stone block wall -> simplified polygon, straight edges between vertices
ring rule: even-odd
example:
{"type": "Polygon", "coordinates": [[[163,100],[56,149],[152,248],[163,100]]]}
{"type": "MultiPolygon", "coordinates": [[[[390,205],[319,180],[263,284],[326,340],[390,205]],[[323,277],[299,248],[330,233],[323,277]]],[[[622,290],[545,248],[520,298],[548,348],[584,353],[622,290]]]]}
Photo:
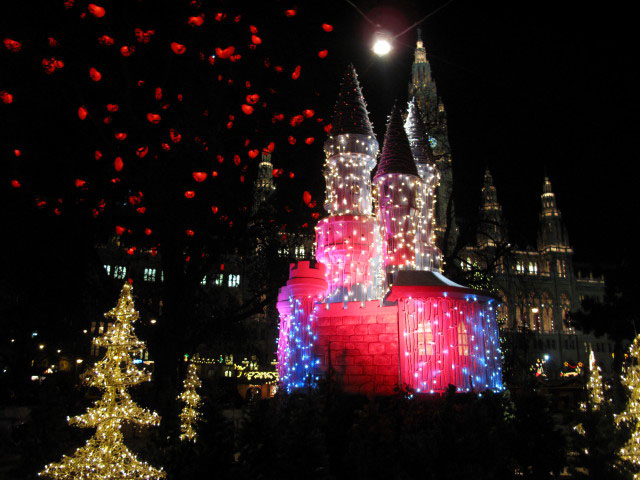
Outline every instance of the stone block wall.
{"type": "Polygon", "coordinates": [[[317,339],[314,346],[314,357],[320,360],[320,367],[323,372],[331,366],[335,372],[336,379],[347,392],[371,395],[385,395],[392,394],[399,381],[398,318],[397,306],[380,306],[380,301],[348,302],[346,306],[342,303],[324,304],[317,312],[317,339]]]}

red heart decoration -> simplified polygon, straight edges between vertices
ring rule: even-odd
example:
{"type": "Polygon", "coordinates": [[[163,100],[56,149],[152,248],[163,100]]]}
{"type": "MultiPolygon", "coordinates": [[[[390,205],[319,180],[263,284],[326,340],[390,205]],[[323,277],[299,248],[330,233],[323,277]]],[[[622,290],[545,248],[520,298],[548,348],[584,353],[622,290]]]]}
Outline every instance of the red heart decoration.
{"type": "Polygon", "coordinates": [[[215,48],[215,52],[216,56],[223,59],[227,59],[233,55],[235,51],[235,47],[234,46],[230,46],[224,49],[217,47],[215,48]]]}
{"type": "Polygon", "coordinates": [[[154,124],[158,124],[161,120],[161,116],[159,114],[149,113],[147,115],[147,119],[150,123],[154,124]]]}
{"type": "Polygon", "coordinates": [[[197,172],[193,172],[192,175],[195,181],[201,183],[199,182],[203,182],[207,177],[208,176],[206,172],[199,171],[197,172]]]}
{"type": "Polygon", "coordinates": [[[98,18],[103,18],[106,12],[104,8],[95,4],[89,4],[88,7],[88,11],[93,15],[98,18]]]}
{"type": "Polygon", "coordinates": [[[102,74],[96,69],[92,67],[89,70],[89,74],[91,79],[95,82],[97,82],[101,80],[102,78],[102,74]]]}
{"type": "Polygon", "coordinates": [[[204,14],[202,14],[198,16],[193,16],[189,17],[188,22],[188,24],[194,27],[198,27],[202,25],[204,21],[204,14]]]}
{"type": "Polygon", "coordinates": [[[186,51],[186,46],[176,42],[172,42],[170,46],[172,50],[175,54],[180,55],[184,54],[186,51]]]}

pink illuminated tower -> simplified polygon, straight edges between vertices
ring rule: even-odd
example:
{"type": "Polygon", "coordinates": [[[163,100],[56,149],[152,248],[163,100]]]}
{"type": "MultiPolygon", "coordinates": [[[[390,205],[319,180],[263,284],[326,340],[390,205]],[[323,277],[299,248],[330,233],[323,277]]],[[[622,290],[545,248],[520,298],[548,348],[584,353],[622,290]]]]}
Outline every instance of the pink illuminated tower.
{"type": "Polygon", "coordinates": [[[372,213],[370,172],[374,168],[378,151],[378,143],[375,138],[355,71],[351,64],[344,75],[335,109],[331,133],[324,145],[326,156],[324,171],[326,186],[325,208],[330,215],[321,220],[316,228],[317,260],[327,266],[327,278],[329,285],[327,302],[365,301],[376,297],[379,293],[376,289],[376,257],[378,246],[378,234],[376,220],[372,213]]]}
{"type": "Polygon", "coordinates": [[[416,242],[423,200],[420,196],[423,182],[418,173],[406,133],[404,129],[400,110],[394,106],[388,122],[384,145],[374,178],[378,203],[378,219],[381,229],[385,279],[385,285],[390,285],[391,275],[399,270],[412,270],[416,268],[416,242]]]}
{"type": "Polygon", "coordinates": [[[423,200],[420,215],[416,240],[416,270],[441,271],[442,255],[436,244],[435,227],[435,193],[440,177],[436,167],[436,162],[429,141],[429,137],[422,121],[418,105],[414,97],[409,103],[407,115],[404,126],[422,183],[419,195],[423,200]]]}

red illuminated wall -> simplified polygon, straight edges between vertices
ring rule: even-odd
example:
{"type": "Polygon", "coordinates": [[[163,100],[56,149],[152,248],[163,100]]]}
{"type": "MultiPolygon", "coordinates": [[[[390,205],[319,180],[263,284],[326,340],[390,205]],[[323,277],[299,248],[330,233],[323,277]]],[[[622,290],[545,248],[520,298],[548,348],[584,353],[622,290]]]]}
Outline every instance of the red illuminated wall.
{"type": "Polygon", "coordinates": [[[398,349],[398,319],[396,306],[381,307],[379,301],[363,302],[349,302],[345,310],[342,303],[324,304],[317,312],[317,339],[314,353],[320,360],[320,368],[325,371],[330,366],[335,370],[336,378],[346,392],[372,394],[391,394],[398,384],[399,376],[398,349]]]}

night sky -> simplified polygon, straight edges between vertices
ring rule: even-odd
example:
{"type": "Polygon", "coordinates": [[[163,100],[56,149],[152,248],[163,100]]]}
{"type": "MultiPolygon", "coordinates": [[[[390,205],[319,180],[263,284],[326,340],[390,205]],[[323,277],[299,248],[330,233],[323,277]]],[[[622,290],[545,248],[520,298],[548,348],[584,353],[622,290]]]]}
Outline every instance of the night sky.
{"type": "MultiPolygon", "coordinates": [[[[630,257],[635,201],[635,138],[638,134],[637,81],[633,69],[636,57],[633,16],[615,2],[598,9],[576,2],[480,2],[468,0],[440,1],[363,1],[354,2],[371,20],[392,33],[400,32],[441,6],[445,6],[421,24],[428,57],[448,114],[450,138],[453,154],[454,194],[458,216],[471,219],[477,214],[484,168],[490,167],[515,244],[535,247],[542,181],[545,170],[550,177],[578,262],[609,268],[630,257]]],[[[326,62],[313,73],[318,115],[329,116],[336,98],[341,73],[348,62],[355,63],[379,142],[383,138],[385,121],[395,99],[405,104],[416,37],[415,28],[398,38],[393,52],[386,58],[376,58],[369,49],[375,27],[345,1],[333,0],[325,2],[299,3],[300,16],[306,14],[311,26],[307,35],[317,36],[330,53],[326,62]],[[329,38],[319,27],[320,22],[330,22],[335,28],[329,38]]],[[[316,195],[323,190],[321,142],[316,142],[299,161],[303,171],[295,180],[309,182],[308,188],[316,195]]],[[[39,27],[31,23],[24,3],[15,13],[5,15],[0,25],[7,34],[29,39],[39,27]]],[[[13,228],[17,243],[39,229],[36,225],[23,232],[13,228]]],[[[162,17],[157,17],[152,24],[162,32],[162,17]]],[[[54,158],[42,158],[43,165],[58,161],[54,158]]],[[[34,139],[47,129],[31,132],[34,139]]],[[[36,121],[43,117],[29,112],[36,121]]],[[[7,145],[3,145],[3,155],[8,155],[7,145]]],[[[277,2],[288,9],[288,2],[277,2]]]]}
{"type": "MultiPolygon", "coordinates": [[[[631,13],[620,8],[621,2],[614,2],[597,9],[580,2],[480,2],[455,0],[422,24],[423,37],[435,79],[448,112],[450,138],[453,154],[454,193],[458,214],[466,218],[476,215],[484,168],[490,167],[515,243],[534,246],[544,171],[549,175],[574,248],[576,261],[611,267],[630,254],[636,179],[635,140],[639,132],[637,76],[633,73],[636,54],[631,13]]],[[[405,102],[415,39],[415,30],[399,38],[395,51],[387,58],[375,58],[365,49],[373,27],[353,10],[346,7],[342,23],[346,56],[354,59],[379,139],[383,134],[383,124],[395,98],[405,102]]],[[[446,2],[399,2],[357,2],[361,9],[382,26],[392,25],[391,32],[398,32],[446,2]]]]}

